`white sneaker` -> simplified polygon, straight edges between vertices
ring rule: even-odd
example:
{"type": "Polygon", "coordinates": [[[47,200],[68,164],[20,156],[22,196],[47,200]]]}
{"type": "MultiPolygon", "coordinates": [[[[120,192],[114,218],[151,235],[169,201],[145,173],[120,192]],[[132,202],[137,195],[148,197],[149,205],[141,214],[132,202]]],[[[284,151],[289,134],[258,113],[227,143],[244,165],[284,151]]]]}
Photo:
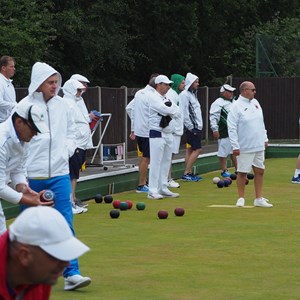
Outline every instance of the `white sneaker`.
{"type": "Polygon", "coordinates": [[[256,198],[254,201],[254,206],[261,207],[269,208],[273,207],[273,205],[267,202],[269,201],[269,200],[262,197],[260,198],[256,198]]]}
{"type": "Polygon", "coordinates": [[[152,193],[154,194],[149,193],[148,196],[149,199],[163,199],[163,196],[161,194],[157,193],[152,193]]]}
{"type": "Polygon", "coordinates": [[[175,182],[172,178],[168,180],[167,186],[173,188],[179,188],[180,186],[181,185],[177,182],[175,182]]]}
{"type": "Polygon", "coordinates": [[[242,207],[245,206],[245,199],[243,198],[239,198],[236,203],[237,208],[238,207],[242,207]]]}
{"type": "Polygon", "coordinates": [[[91,278],[87,277],[84,277],[78,274],[79,275],[75,275],[67,277],[64,279],[65,283],[64,290],[73,290],[88,286],[91,282],[91,278]]]}
{"type": "Polygon", "coordinates": [[[80,207],[73,203],[72,206],[72,210],[73,214],[79,214],[84,213],[88,211],[88,209],[83,207],[80,207]]]}
{"type": "Polygon", "coordinates": [[[161,191],[161,195],[163,195],[165,197],[175,198],[179,197],[179,193],[175,193],[170,191],[171,190],[163,190],[165,191],[161,191]]]}

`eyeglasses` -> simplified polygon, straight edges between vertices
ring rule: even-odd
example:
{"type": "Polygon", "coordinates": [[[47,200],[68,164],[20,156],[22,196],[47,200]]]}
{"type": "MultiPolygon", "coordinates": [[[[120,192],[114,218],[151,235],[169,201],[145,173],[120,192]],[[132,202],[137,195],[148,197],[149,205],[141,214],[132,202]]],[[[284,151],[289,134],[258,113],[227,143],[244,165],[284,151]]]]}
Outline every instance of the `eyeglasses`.
{"type": "Polygon", "coordinates": [[[250,91],[255,92],[257,90],[254,88],[255,89],[245,88],[245,90],[252,90],[250,91]]]}

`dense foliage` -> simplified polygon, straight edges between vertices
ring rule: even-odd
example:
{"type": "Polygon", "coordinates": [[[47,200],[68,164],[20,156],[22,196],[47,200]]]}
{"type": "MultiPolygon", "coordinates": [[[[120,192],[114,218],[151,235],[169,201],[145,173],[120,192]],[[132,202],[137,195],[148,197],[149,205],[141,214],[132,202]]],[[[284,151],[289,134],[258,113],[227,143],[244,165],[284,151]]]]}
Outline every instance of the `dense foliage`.
{"type": "Polygon", "coordinates": [[[16,57],[17,73],[14,80],[16,86],[27,86],[30,78],[31,65],[38,60],[47,62],[61,72],[65,81],[73,73],[82,73],[90,79],[93,85],[108,86],[143,86],[151,73],[157,72],[169,75],[175,72],[185,74],[190,70],[200,77],[202,85],[217,85],[223,83],[227,75],[254,77],[256,72],[256,36],[272,36],[276,41],[276,47],[272,46],[276,63],[277,76],[300,76],[298,57],[299,59],[300,23],[299,15],[300,5],[298,0],[286,0],[276,1],[258,0],[238,1],[226,0],[220,1],[215,0],[205,1],[113,0],[109,1],[95,0],[84,1],[80,0],[0,0],[2,18],[0,20],[0,55],[10,55],[16,57]]]}

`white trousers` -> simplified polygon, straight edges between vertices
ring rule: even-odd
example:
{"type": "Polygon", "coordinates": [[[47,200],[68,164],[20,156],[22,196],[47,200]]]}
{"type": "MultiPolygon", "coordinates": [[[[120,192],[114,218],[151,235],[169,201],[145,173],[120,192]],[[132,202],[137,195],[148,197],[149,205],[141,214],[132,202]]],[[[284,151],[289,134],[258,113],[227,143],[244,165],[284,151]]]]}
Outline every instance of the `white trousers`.
{"type": "Polygon", "coordinates": [[[172,157],[172,153],[173,137],[171,133],[170,134],[162,133],[162,137],[156,138],[149,138],[150,144],[150,160],[149,183],[149,194],[158,193],[166,190],[167,188],[168,175],[172,157]]]}

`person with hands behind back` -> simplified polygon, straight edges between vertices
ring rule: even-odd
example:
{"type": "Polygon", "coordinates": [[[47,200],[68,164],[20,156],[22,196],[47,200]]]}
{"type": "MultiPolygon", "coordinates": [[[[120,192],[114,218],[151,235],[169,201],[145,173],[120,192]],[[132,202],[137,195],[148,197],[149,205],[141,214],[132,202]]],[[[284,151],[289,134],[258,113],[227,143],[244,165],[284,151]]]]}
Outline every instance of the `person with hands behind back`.
{"type": "MultiPolygon", "coordinates": [[[[53,205],[53,201],[45,203],[40,201],[40,196],[44,191],[38,193],[32,190],[28,185],[26,178],[26,172],[25,168],[26,154],[25,146],[36,134],[47,134],[49,131],[47,124],[45,122],[43,114],[39,107],[29,103],[25,103],[18,106],[9,118],[4,122],[0,124],[0,198],[13,204],[18,204],[18,203],[30,206],[45,205],[53,205]],[[6,184],[11,179],[11,185],[6,184]]],[[[0,201],[0,235],[6,230],[6,225],[4,213],[0,201]]]]}
{"type": "Polygon", "coordinates": [[[192,169],[193,165],[196,161],[201,152],[202,147],[201,142],[201,132],[203,125],[201,106],[198,100],[197,95],[197,91],[199,87],[199,77],[191,73],[187,73],[185,81],[185,89],[179,94],[179,98],[180,104],[182,108],[183,120],[186,138],[186,153],[185,160],[186,168],[182,177],[183,180],[196,182],[202,180],[203,178],[192,173],[192,169]]]}

